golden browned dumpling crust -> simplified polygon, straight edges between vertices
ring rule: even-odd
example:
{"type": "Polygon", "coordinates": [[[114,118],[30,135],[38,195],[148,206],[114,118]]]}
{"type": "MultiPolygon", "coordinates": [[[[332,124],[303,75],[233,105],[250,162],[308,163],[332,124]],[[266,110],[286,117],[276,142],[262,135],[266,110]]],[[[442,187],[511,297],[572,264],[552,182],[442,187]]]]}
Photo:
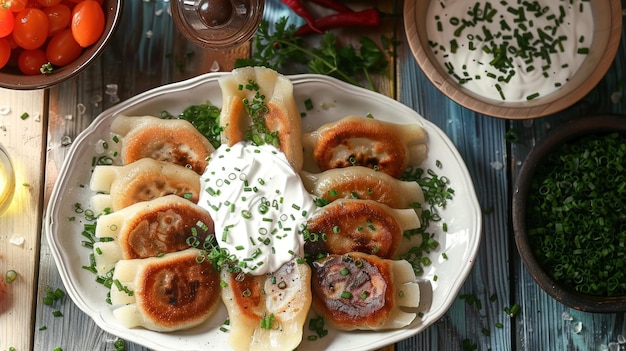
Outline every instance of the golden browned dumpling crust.
{"type": "Polygon", "coordinates": [[[221,290],[219,273],[209,260],[198,259],[204,257],[199,249],[190,248],[185,250],[166,254],[162,256],[141,259],[121,260],[116,264],[113,279],[116,283],[111,286],[110,296],[112,305],[118,307],[112,311],[116,318],[127,328],[142,327],[151,330],[165,332],[186,329],[201,324],[211,316],[219,305],[221,290]]]}
{"type": "Polygon", "coordinates": [[[305,242],[305,252],[314,256],[320,253],[343,254],[353,252],[361,252],[385,258],[392,258],[396,253],[405,230],[419,227],[420,223],[419,218],[414,210],[408,209],[403,210],[395,209],[371,200],[341,199],[333,202],[320,209],[307,221],[307,229],[315,239],[305,242]]]}
{"type": "Polygon", "coordinates": [[[197,174],[202,174],[208,164],[207,159],[215,149],[211,144],[190,122],[180,119],[166,119],[150,116],[117,116],[111,127],[112,132],[118,134],[122,137],[122,148],[121,152],[123,163],[128,164],[140,159],[148,157],[157,160],[170,162],[193,169],[197,174]]]}
{"type": "Polygon", "coordinates": [[[187,200],[176,195],[167,195],[152,200],[139,202],[117,211],[101,215],[98,219],[96,229],[96,238],[107,238],[111,240],[99,240],[94,243],[94,257],[98,274],[102,275],[112,269],[117,261],[124,259],[130,259],[154,257],[167,253],[184,250],[203,243],[208,236],[214,233],[214,223],[208,212],[201,207],[187,200]]]}
{"type": "Polygon", "coordinates": [[[324,198],[331,201],[343,198],[365,199],[373,200],[393,208],[419,208],[424,201],[424,197],[422,189],[417,182],[402,181],[392,177],[386,173],[375,171],[369,168],[361,166],[331,169],[317,174],[301,171],[301,178],[306,189],[315,196],[324,198]]]}
{"type": "MultiPolygon", "coordinates": [[[[108,193],[108,202],[111,208],[115,211],[139,202],[154,199],[158,197],[173,194],[183,197],[195,203],[199,201],[200,185],[200,176],[191,169],[164,161],[159,161],[149,158],[144,158],[127,165],[121,166],[108,165],[95,167],[90,183],[90,189],[99,192],[108,193]]],[[[102,194],[95,194],[95,198],[102,194]]]]}
{"type": "Polygon", "coordinates": [[[315,131],[304,135],[303,140],[305,151],[312,152],[312,156],[321,171],[358,165],[379,170],[397,179],[401,176],[408,165],[418,165],[426,156],[426,132],[418,125],[399,125],[370,118],[355,116],[348,116],[336,122],[332,122],[324,125],[315,131]]]}
{"type": "MultiPolygon", "coordinates": [[[[187,239],[195,233],[196,239],[203,242],[208,235],[214,233],[213,220],[209,214],[191,202],[181,199],[179,203],[165,204],[152,211],[146,211],[133,218],[125,224],[126,228],[125,232],[119,236],[119,242],[125,259],[153,257],[160,254],[183,250],[189,247],[187,239]],[[198,227],[198,223],[203,224],[198,227]]],[[[173,198],[180,197],[169,195],[173,198]]]]}
{"type": "Polygon", "coordinates": [[[160,321],[161,326],[174,327],[179,324],[185,324],[212,310],[219,300],[220,288],[220,276],[209,261],[198,263],[194,256],[188,256],[173,262],[164,262],[160,264],[156,263],[146,267],[141,278],[141,299],[137,302],[151,319],[160,321]]]}

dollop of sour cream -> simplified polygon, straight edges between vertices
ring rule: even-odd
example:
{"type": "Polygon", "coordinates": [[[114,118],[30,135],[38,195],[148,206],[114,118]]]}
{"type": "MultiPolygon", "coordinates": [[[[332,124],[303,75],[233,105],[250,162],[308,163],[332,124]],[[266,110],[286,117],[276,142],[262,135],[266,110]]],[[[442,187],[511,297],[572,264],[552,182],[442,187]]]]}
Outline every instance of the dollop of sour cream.
{"type": "Polygon", "coordinates": [[[594,23],[589,1],[583,0],[561,1],[543,0],[523,2],[514,0],[493,1],[479,0],[475,1],[459,0],[432,0],[429,6],[427,16],[427,33],[431,49],[442,66],[466,89],[487,98],[502,101],[524,101],[548,95],[562,87],[578,70],[589,53],[593,37],[594,23]]]}
{"type": "Polygon", "coordinates": [[[241,142],[231,146],[222,145],[212,154],[207,167],[201,178],[202,191],[200,197],[199,204],[209,212],[214,221],[216,239],[219,246],[226,249],[238,259],[242,271],[256,275],[260,275],[273,272],[295,257],[303,257],[304,239],[302,233],[306,221],[316,208],[313,198],[305,189],[299,176],[293,169],[282,152],[270,145],[257,146],[246,142],[241,142]]]}

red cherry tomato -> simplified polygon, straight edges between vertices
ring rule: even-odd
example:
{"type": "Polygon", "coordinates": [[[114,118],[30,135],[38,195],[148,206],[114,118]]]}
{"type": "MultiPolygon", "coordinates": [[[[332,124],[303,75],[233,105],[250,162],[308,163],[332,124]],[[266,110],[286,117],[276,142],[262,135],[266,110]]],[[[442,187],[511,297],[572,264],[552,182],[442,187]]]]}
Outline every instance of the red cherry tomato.
{"type": "Polygon", "coordinates": [[[14,49],[19,48],[19,47],[15,41],[13,37],[14,36],[8,36],[5,38],[9,43],[11,47],[11,49],[14,49]]]}
{"type": "MultiPolygon", "coordinates": [[[[65,1],[73,3],[78,3],[86,0],[65,0],[65,1]]],[[[102,3],[103,5],[104,0],[96,0],[102,7],[102,3]]]]}
{"type": "Polygon", "coordinates": [[[100,4],[94,0],[84,0],[84,1],[77,3],[72,12],[71,28],[75,39],[83,48],[91,45],[98,41],[104,31],[105,21],[105,17],[104,12],[100,4]]]}
{"type": "Polygon", "coordinates": [[[62,0],[36,0],[38,4],[39,4],[44,7],[49,7],[57,5],[62,2],[60,1],[62,0]]]}
{"type": "Polygon", "coordinates": [[[19,65],[18,64],[19,59],[19,55],[25,50],[17,46],[17,48],[12,50],[11,53],[11,57],[10,57],[8,62],[5,67],[12,67],[18,69],[19,65]]]}
{"type": "Polygon", "coordinates": [[[46,56],[45,52],[41,49],[36,49],[32,50],[25,50],[19,55],[18,62],[18,66],[20,70],[23,74],[30,75],[41,74],[41,67],[48,62],[46,56]]]}
{"type": "Polygon", "coordinates": [[[13,12],[18,12],[26,8],[28,3],[28,0],[0,0],[0,6],[4,8],[6,8],[13,12]]]}
{"type": "Polygon", "coordinates": [[[52,37],[46,47],[46,57],[49,62],[56,66],[64,66],[72,62],[82,53],[83,49],[75,40],[70,29],[66,29],[59,32],[52,37]]]}
{"type": "Polygon", "coordinates": [[[43,7],[40,3],[35,0],[28,0],[26,5],[25,8],[35,8],[42,9],[43,7]]]}
{"type": "Polygon", "coordinates": [[[0,38],[0,69],[4,67],[7,63],[8,62],[11,55],[11,48],[9,42],[6,38],[0,38]]]}
{"type": "Polygon", "coordinates": [[[67,5],[63,4],[60,4],[49,7],[43,8],[43,12],[47,15],[48,19],[48,36],[51,36],[64,29],[69,27],[70,22],[71,18],[71,9],[67,5]]]}
{"type": "Polygon", "coordinates": [[[3,8],[0,7],[0,38],[6,37],[13,31],[14,25],[14,14],[10,10],[3,8]]]}
{"type": "Polygon", "coordinates": [[[15,15],[15,25],[13,31],[13,37],[19,46],[28,50],[32,50],[40,47],[46,42],[48,31],[48,19],[46,14],[42,10],[34,8],[26,8],[15,15]]]}

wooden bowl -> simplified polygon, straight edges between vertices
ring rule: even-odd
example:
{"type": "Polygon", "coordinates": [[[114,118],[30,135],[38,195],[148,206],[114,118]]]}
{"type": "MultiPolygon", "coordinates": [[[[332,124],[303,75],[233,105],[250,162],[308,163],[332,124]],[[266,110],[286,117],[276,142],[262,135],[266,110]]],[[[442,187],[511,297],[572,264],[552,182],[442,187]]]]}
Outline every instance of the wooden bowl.
{"type": "Polygon", "coordinates": [[[546,272],[535,255],[533,247],[529,239],[527,229],[527,211],[532,180],[545,157],[551,152],[565,143],[593,134],[603,134],[616,131],[626,136],[626,116],[596,116],[574,120],[559,126],[557,130],[539,143],[532,149],[522,166],[514,190],[512,204],[512,219],[516,246],[524,265],[535,281],[541,288],[558,301],[569,307],[586,312],[611,313],[626,311],[626,296],[606,297],[584,294],[576,292],[571,288],[561,285],[546,272]]]}
{"type": "Polygon", "coordinates": [[[404,1],[404,16],[405,30],[410,48],[418,64],[428,79],[444,94],[454,101],[467,108],[479,113],[498,118],[515,119],[527,119],[545,116],[558,112],[570,106],[578,101],[597,85],[609,68],[613,60],[620,42],[622,23],[622,13],[620,0],[591,1],[590,5],[592,9],[594,24],[593,41],[590,49],[590,53],[583,63],[581,68],[574,74],[568,82],[555,92],[538,98],[526,101],[509,102],[486,98],[463,87],[448,73],[446,68],[441,65],[432,50],[427,35],[427,16],[430,0],[421,1],[404,1]]]}
{"type": "Polygon", "coordinates": [[[17,67],[6,66],[0,70],[0,87],[17,90],[31,90],[48,88],[64,81],[76,75],[93,63],[104,50],[112,37],[120,21],[122,9],[122,0],[104,0],[103,7],[105,15],[105,28],[103,34],[97,42],[83,50],[82,54],[78,58],[68,65],[61,67],[55,67],[51,74],[24,75],[17,67]]]}

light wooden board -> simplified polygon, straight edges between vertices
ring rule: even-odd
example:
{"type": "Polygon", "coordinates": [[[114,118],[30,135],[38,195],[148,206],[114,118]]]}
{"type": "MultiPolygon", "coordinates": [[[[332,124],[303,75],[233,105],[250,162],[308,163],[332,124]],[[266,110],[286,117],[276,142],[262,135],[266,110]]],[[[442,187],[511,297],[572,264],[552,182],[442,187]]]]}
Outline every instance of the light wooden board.
{"type": "Polygon", "coordinates": [[[34,91],[15,91],[0,89],[0,110],[10,109],[9,113],[0,115],[0,140],[12,159],[16,177],[16,188],[11,205],[0,217],[0,326],[0,350],[8,350],[10,346],[18,350],[29,350],[33,348],[32,330],[28,326],[33,325],[37,286],[37,278],[39,247],[41,231],[43,174],[43,159],[46,142],[45,138],[46,120],[46,92],[42,90],[34,91]],[[5,283],[5,275],[8,270],[15,270],[19,276],[12,284],[5,283]],[[22,239],[24,243],[20,245],[11,242],[22,239]],[[20,118],[24,113],[28,113],[29,118],[20,118]]]}

